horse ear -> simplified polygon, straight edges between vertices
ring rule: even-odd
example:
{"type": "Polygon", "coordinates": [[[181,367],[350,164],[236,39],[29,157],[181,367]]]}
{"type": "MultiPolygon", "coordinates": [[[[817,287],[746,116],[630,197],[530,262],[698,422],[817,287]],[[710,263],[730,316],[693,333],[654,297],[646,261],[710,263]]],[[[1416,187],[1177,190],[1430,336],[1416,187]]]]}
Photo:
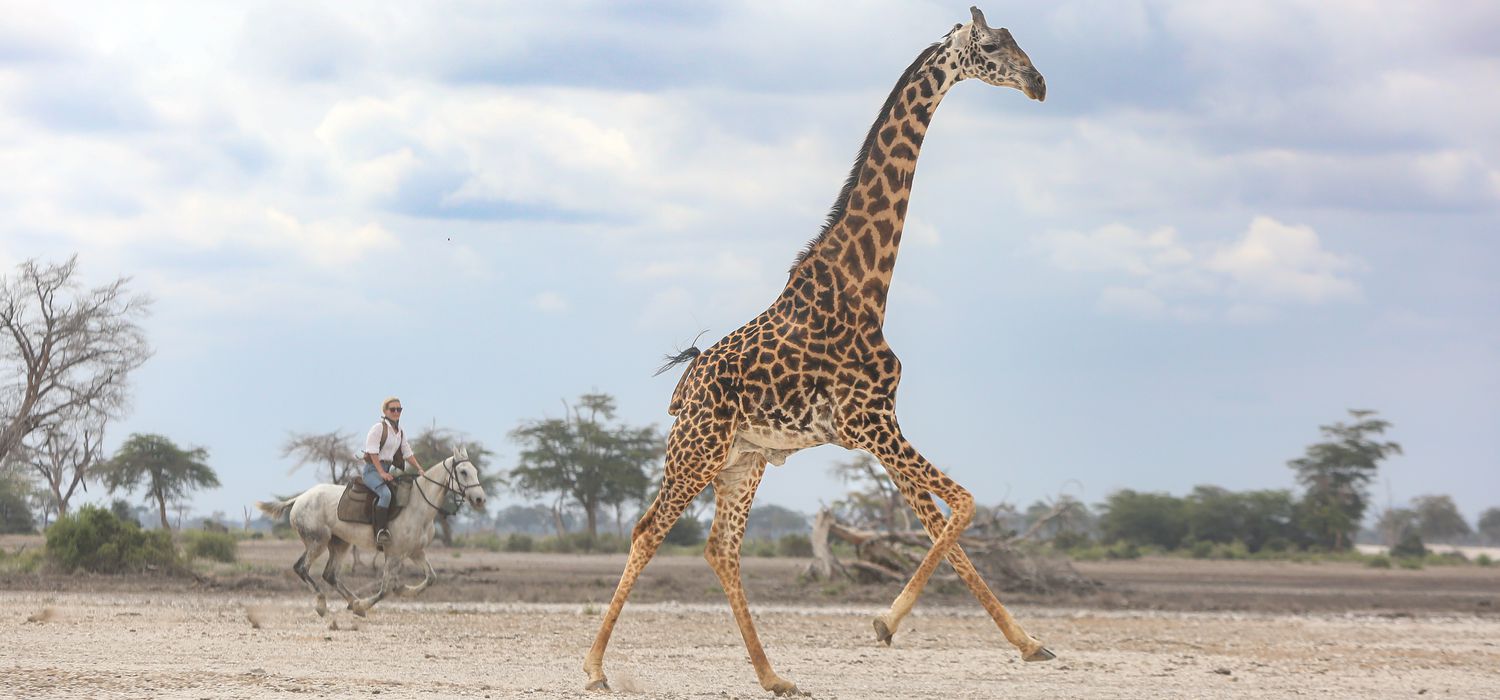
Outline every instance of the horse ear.
{"type": "Polygon", "coordinates": [[[458,445],[455,450],[455,456],[459,458],[460,461],[467,460],[468,458],[466,449],[466,445],[458,445]]]}

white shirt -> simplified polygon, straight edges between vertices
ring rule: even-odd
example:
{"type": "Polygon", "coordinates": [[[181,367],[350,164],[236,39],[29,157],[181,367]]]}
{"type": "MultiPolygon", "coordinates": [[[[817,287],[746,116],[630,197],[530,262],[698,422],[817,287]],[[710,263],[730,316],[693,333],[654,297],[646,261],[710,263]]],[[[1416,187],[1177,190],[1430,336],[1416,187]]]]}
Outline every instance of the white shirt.
{"type": "Polygon", "coordinates": [[[387,429],[387,436],[384,448],[380,446],[382,427],[388,423],[387,419],[383,419],[373,426],[367,435],[364,451],[366,454],[379,452],[380,462],[393,462],[398,447],[403,448],[404,454],[409,457],[414,453],[403,432],[392,426],[387,429]]]}

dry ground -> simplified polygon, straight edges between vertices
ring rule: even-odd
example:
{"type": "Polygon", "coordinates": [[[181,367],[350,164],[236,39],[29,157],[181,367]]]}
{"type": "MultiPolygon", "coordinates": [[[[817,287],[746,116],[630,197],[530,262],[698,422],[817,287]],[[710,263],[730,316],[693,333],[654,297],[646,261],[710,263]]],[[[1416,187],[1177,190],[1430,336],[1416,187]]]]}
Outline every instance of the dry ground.
{"type": "MultiPolygon", "coordinates": [[[[797,560],[747,560],[747,581],[763,639],[780,672],[820,698],[917,697],[967,698],[1346,697],[1500,697],[1500,616],[1492,612],[1500,592],[1500,571],[1470,567],[1412,571],[1367,569],[1353,565],[1150,560],[1086,564],[1082,569],[1107,583],[1100,594],[1060,601],[1004,595],[1021,621],[1060,655],[1054,663],[1024,664],[962,589],[926,596],[888,649],[874,644],[869,618],[895,593],[887,588],[796,584],[797,560]]],[[[439,551],[433,559],[444,579],[419,599],[382,602],[365,621],[337,613],[337,630],[311,612],[311,599],[280,572],[296,555],[287,543],[251,543],[242,548],[243,564],[213,570],[207,585],[190,580],[16,575],[0,578],[0,697],[155,697],[178,698],[369,697],[584,698],[581,662],[624,558],[439,551]]],[[[712,575],[698,557],[664,557],[653,562],[618,627],[605,664],[619,697],[763,697],[712,575]]]]}

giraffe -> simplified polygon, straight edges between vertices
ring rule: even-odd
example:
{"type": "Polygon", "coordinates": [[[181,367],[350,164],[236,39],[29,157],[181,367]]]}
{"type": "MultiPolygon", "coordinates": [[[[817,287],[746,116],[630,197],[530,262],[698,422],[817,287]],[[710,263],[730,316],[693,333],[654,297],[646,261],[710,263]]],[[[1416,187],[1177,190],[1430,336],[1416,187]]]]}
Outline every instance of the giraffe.
{"type": "Polygon", "coordinates": [[[721,582],[761,686],[779,695],[801,694],[795,684],[775,674],[759,641],[741,582],[739,559],[748,510],[768,464],[780,465],[797,450],[830,443],[869,452],[879,459],[934,543],[891,607],[873,621],[877,640],[888,645],[937,566],[945,557],[1026,661],[1044,661],[1055,656],[1021,628],[983,581],[957,541],[975,511],[971,494],[925,459],[901,433],[894,408],[902,366],[882,334],[888,292],[900,242],[918,154],[934,111],[952,85],[969,78],[1019,90],[1036,101],[1045,100],[1045,81],[1006,28],[990,28],[976,6],[970,23],[956,25],[941,41],[926,48],[903,73],[879,113],[821,232],[797,257],[782,293],[764,312],[702,352],[693,347],[669,359],[663,370],[688,362],[667,408],[675,420],[668,437],[661,490],[633,530],[629,559],[584,664],[590,690],[608,690],[602,659],[612,630],[636,580],[686,506],[712,484],[717,507],[704,555],[721,582]],[[947,503],[952,516],[945,516],[932,497],[947,503]]]}

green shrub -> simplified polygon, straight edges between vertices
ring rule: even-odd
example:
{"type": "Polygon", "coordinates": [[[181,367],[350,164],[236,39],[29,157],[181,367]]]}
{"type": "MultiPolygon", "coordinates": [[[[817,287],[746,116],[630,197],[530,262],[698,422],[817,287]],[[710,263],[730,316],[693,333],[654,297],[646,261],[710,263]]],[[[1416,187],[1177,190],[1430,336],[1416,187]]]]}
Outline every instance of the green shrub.
{"type": "Polygon", "coordinates": [[[1478,565],[1482,567],[1491,567],[1494,563],[1491,557],[1486,554],[1481,553],[1476,557],[1475,562],[1478,565]]]}
{"type": "Polygon", "coordinates": [[[1191,557],[1197,559],[1205,559],[1213,556],[1215,546],[1212,542],[1200,540],[1193,542],[1189,550],[1191,557]]]}
{"type": "Polygon", "coordinates": [[[1249,558],[1249,552],[1247,547],[1243,542],[1237,541],[1226,543],[1218,543],[1214,545],[1210,556],[1215,559],[1225,559],[1232,560],[1249,558]]]}
{"type": "Polygon", "coordinates": [[[163,569],[176,570],[180,563],[169,533],[164,531],[144,531],[132,523],[123,522],[110,511],[91,506],[85,506],[74,514],[60,519],[46,531],[46,550],[48,559],[62,571],[71,573],[78,570],[108,574],[163,569]]]}
{"type": "Polygon", "coordinates": [[[233,536],[227,533],[204,531],[190,531],[183,533],[184,553],[188,558],[202,558],[231,564],[237,560],[237,541],[233,536]]]}
{"type": "Polygon", "coordinates": [[[1115,560],[1131,560],[1140,558],[1142,554],[1141,548],[1133,542],[1115,542],[1108,547],[1104,553],[1105,558],[1115,560]]]}
{"type": "Polygon", "coordinates": [[[463,536],[455,540],[455,546],[481,549],[491,552],[498,552],[505,548],[505,542],[497,533],[489,532],[482,532],[463,536]]]}
{"type": "Polygon", "coordinates": [[[761,539],[753,539],[742,542],[741,551],[742,556],[769,558],[777,556],[777,544],[775,540],[761,539]]]}
{"type": "Polygon", "coordinates": [[[703,523],[695,518],[684,515],[678,519],[666,536],[664,540],[666,544],[677,545],[696,545],[705,543],[705,535],[703,523]]]}
{"type": "Polygon", "coordinates": [[[1399,565],[1402,569],[1418,570],[1423,569],[1423,563],[1421,559],[1407,557],[1398,559],[1399,565]]]}
{"type": "Polygon", "coordinates": [[[788,534],[781,537],[776,543],[776,555],[783,557],[811,557],[813,553],[809,536],[805,534],[788,534]]]}
{"type": "Polygon", "coordinates": [[[1069,530],[1063,530],[1055,535],[1051,540],[1051,544],[1054,549],[1065,551],[1085,547],[1091,544],[1091,539],[1088,534],[1069,530]]]}
{"type": "Polygon", "coordinates": [[[34,549],[29,551],[23,550],[14,554],[8,554],[4,549],[0,547],[0,572],[7,573],[32,573],[39,567],[45,558],[44,550],[34,549]]]}
{"type": "Polygon", "coordinates": [[[535,544],[533,538],[529,535],[521,533],[511,533],[506,539],[504,547],[504,551],[509,552],[529,552],[533,551],[535,544]]]}
{"type": "Polygon", "coordinates": [[[1397,544],[1390,549],[1390,555],[1397,558],[1422,557],[1426,555],[1427,550],[1419,534],[1413,529],[1408,529],[1402,536],[1397,544]]]}
{"type": "Polygon", "coordinates": [[[1389,569],[1392,565],[1391,559],[1384,555],[1374,555],[1367,560],[1367,566],[1373,568],[1389,569]]]}

